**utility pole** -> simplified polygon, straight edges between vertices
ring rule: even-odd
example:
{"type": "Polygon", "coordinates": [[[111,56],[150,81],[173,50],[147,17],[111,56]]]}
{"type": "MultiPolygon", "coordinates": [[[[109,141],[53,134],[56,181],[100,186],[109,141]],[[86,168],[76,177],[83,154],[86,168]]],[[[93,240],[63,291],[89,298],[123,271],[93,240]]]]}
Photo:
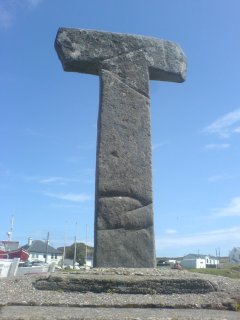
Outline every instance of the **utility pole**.
{"type": "Polygon", "coordinates": [[[66,224],[65,222],[64,236],[64,246],[63,250],[62,263],[62,269],[64,267],[64,263],[66,252],[66,224]]]}
{"type": "Polygon", "coordinates": [[[219,268],[220,266],[220,255],[221,257],[220,252],[220,248],[218,249],[219,251],[218,250],[219,256],[219,268]]]}
{"type": "Polygon", "coordinates": [[[88,253],[87,244],[88,238],[87,240],[88,232],[88,226],[86,223],[86,237],[85,252],[85,269],[87,269],[87,261],[88,253]]]}
{"type": "Polygon", "coordinates": [[[75,269],[76,259],[77,244],[76,238],[77,228],[77,221],[75,224],[75,229],[74,244],[74,254],[73,265],[73,269],[75,269]]]}
{"type": "Polygon", "coordinates": [[[45,259],[45,263],[47,263],[48,250],[49,242],[49,237],[50,235],[48,231],[47,235],[46,246],[45,259]]]}

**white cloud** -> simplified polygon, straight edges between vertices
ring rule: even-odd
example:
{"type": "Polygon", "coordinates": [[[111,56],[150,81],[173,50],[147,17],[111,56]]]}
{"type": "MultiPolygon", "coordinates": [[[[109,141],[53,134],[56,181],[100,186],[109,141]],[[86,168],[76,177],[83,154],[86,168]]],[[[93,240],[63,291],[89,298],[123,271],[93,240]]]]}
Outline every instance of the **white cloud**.
{"type": "Polygon", "coordinates": [[[215,134],[223,138],[229,138],[232,134],[236,133],[240,133],[239,122],[240,124],[240,109],[237,109],[221,117],[216,120],[211,124],[203,129],[202,132],[208,134],[215,134]]]}
{"type": "Polygon", "coordinates": [[[64,181],[64,178],[60,177],[47,177],[49,178],[44,178],[38,181],[41,183],[46,184],[51,183],[60,182],[64,181]]]}
{"type": "Polygon", "coordinates": [[[157,143],[153,143],[152,146],[152,151],[154,151],[158,149],[167,144],[166,140],[165,142],[157,143]]]}
{"type": "Polygon", "coordinates": [[[58,199],[65,200],[73,202],[77,202],[82,203],[87,201],[92,200],[92,196],[88,195],[84,193],[77,194],[71,193],[59,193],[43,192],[43,194],[49,197],[57,198],[58,199]]]}
{"type": "MultiPolygon", "coordinates": [[[[52,203],[49,205],[51,208],[70,209],[81,208],[81,204],[78,202],[73,202],[69,203],[71,202],[65,203],[67,202],[62,202],[60,203],[52,203]]],[[[94,212],[94,208],[92,207],[90,207],[92,212],[94,212]]],[[[89,209],[89,206],[86,208],[89,209]]]]}
{"type": "Polygon", "coordinates": [[[217,150],[226,149],[230,147],[230,144],[226,144],[227,143],[223,144],[207,144],[205,147],[205,149],[210,150],[217,150]]]}
{"type": "Polygon", "coordinates": [[[13,19],[13,15],[11,11],[12,10],[7,9],[3,4],[4,3],[0,3],[0,27],[5,28],[3,29],[8,29],[12,24],[13,19]]]}
{"type": "Polygon", "coordinates": [[[166,229],[165,232],[165,234],[175,234],[178,232],[176,230],[172,229],[166,229]]]}
{"type": "Polygon", "coordinates": [[[173,249],[180,248],[186,248],[194,246],[198,248],[207,245],[207,246],[212,245],[219,246],[223,243],[229,242],[229,238],[236,243],[240,243],[240,225],[235,227],[226,229],[221,229],[198,233],[183,235],[174,235],[176,234],[166,236],[162,235],[156,238],[156,245],[158,250],[161,250],[173,248],[173,249]]]}
{"type": "Polygon", "coordinates": [[[240,218],[240,197],[236,197],[232,199],[231,200],[228,206],[224,208],[219,208],[214,210],[216,216],[222,217],[233,216],[239,216],[240,218]]]}
{"type": "Polygon", "coordinates": [[[29,182],[38,183],[36,184],[53,185],[64,185],[72,183],[78,183],[83,181],[83,179],[75,177],[71,177],[53,176],[39,176],[35,175],[37,176],[22,176],[23,179],[29,182]]]}
{"type": "Polygon", "coordinates": [[[0,28],[7,29],[13,25],[11,24],[13,24],[17,14],[18,14],[19,10],[30,10],[36,8],[42,0],[4,0],[0,2],[0,28]]]}
{"type": "Polygon", "coordinates": [[[213,175],[209,177],[208,176],[208,181],[213,182],[219,181],[222,180],[227,180],[234,179],[234,176],[229,175],[225,174],[219,174],[217,175],[213,175]]]}
{"type": "Polygon", "coordinates": [[[238,127],[234,129],[235,134],[236,133],[240,133],[240,127],[238,127]]]}
{"type": "Polygon", "coordinates": [[[27,4],[31,7],[35,7],[43,0],[26,0],[27,4]]]}

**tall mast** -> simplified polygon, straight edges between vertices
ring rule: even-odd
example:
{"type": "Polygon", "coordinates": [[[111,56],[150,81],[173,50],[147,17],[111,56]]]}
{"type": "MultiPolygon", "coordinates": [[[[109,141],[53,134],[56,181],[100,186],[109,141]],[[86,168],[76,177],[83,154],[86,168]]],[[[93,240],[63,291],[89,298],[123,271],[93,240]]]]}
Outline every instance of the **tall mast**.
{"type": "Polygon", "coordinates": [[[11,241],[12,239],[13,229],[14,217],[12,214],[11,221],[10,229],[7,233],[7,234],[8,239],[6,240],[11,241]]]}

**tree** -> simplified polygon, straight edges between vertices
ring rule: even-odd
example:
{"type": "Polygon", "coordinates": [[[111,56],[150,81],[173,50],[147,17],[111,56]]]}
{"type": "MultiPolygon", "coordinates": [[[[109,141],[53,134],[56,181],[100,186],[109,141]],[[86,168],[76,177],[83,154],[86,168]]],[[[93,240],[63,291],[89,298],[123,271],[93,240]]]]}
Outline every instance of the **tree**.
{"type": "MultiPolygon", "coordinates": [[[[77,243],[76,246],[76,262],[78,262],[80,266],[82,266],[86,263],[85,259],[86,255],[86,247],[85,243],[77,243]]],[[[68,259],[74,259],[74,249],[75,245],[74,242],[71,246],[67,246],[65,249],[65,258],[68,259]]],[[[87,246],[87,249],[88,255],[92,255],[93,253],[93,247],[89,246],[87,246]]],[[[63,247],[57,248],[63,252],[63,247]]]]}

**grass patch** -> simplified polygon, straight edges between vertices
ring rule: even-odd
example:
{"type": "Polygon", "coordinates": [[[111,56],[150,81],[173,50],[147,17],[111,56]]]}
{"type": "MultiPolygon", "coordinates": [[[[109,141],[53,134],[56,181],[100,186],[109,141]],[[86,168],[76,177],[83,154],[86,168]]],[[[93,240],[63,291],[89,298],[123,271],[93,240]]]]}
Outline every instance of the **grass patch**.
{"type": "Polygon", "coordinates": [[[214,269],[210,268],[202,269],[187,269],[191,272],[194,272],[204,274],[208,274],[212,275],[228,277],[234,279],[240,279],[240,266],[236,266],[227,268],[219,269],[214,269]]]}

